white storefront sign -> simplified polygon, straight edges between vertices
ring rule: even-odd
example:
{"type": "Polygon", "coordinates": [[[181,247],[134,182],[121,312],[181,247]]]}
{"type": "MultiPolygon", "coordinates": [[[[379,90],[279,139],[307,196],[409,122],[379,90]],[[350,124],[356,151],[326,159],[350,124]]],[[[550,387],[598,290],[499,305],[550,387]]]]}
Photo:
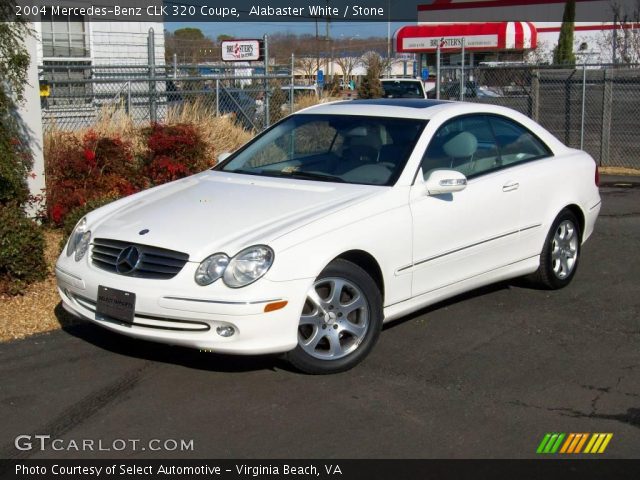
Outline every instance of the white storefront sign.
{"type": "Polygon", "coordinates": [[[420,50],[436,50],[442,42],[441,48],[446,49],[462,48],[462,41],[463,37],[465,48],[498,48],[498,34],[486,34],[484,35],[453,36],[435,37],[425,37],[403,38],[403,49],[409,50],[413,49],[420,50]]]}
{"type": "Polygon", "coordinates": [[[260,59],[260,40],[231,40],[222,42],[222,61],[252,61],[260,59]]]}

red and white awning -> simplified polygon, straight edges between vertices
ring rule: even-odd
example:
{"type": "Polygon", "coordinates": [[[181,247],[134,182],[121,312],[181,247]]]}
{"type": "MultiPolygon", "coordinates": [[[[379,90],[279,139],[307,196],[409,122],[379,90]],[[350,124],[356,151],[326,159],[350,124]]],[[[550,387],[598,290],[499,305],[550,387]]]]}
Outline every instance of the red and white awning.
{"type": "Polygon", "coordinates": [[[460,51],[463,38],[465,49],[471,51],[490,51],[534,49],[537,45],[537,32],[535,26],[529,22],[490,22],[488,23],[458,23],[404,26],[394,33],[394,44],[397,52],[417,53],[422,52],[435,52],[439,44],[443,52],[460,51]]]}

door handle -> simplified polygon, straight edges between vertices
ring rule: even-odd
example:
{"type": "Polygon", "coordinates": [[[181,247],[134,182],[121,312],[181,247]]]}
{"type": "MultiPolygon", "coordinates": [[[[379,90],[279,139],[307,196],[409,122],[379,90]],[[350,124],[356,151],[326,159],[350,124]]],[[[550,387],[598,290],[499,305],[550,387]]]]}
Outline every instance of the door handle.
{"type": "Polygon", "coordinates": [[[519,188],[519,183],[517,182],[509,182],[505,184],[504,184],[502,188],[503,193],[504,192],[508,192],[516,190],[519,188]]]}

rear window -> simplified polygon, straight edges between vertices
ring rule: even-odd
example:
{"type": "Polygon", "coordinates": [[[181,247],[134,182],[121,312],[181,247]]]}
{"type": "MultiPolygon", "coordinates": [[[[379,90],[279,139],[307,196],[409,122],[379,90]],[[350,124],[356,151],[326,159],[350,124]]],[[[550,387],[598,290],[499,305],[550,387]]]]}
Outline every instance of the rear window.
{"type": "Polygon", "coordinates": [[[386,80],[381,82],[384,92],[384,98],[424,98],[424,90],[421,82],[417,80],[415,81],[398,81],[386,80]]]}

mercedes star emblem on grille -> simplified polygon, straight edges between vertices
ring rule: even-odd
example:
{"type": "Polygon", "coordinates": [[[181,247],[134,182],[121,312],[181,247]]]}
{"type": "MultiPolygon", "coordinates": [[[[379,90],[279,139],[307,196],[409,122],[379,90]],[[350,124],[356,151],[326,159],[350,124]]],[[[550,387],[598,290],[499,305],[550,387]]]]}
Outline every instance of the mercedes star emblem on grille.
{"type": "Polygon", "coordinates": [[[140,261],[141,256],[139,250],[134,246],[129,246],[122,250],[118,256],[116,262],[116,271],[121,274],[128,274],[134,271],[138,265],[140,261]]]}

